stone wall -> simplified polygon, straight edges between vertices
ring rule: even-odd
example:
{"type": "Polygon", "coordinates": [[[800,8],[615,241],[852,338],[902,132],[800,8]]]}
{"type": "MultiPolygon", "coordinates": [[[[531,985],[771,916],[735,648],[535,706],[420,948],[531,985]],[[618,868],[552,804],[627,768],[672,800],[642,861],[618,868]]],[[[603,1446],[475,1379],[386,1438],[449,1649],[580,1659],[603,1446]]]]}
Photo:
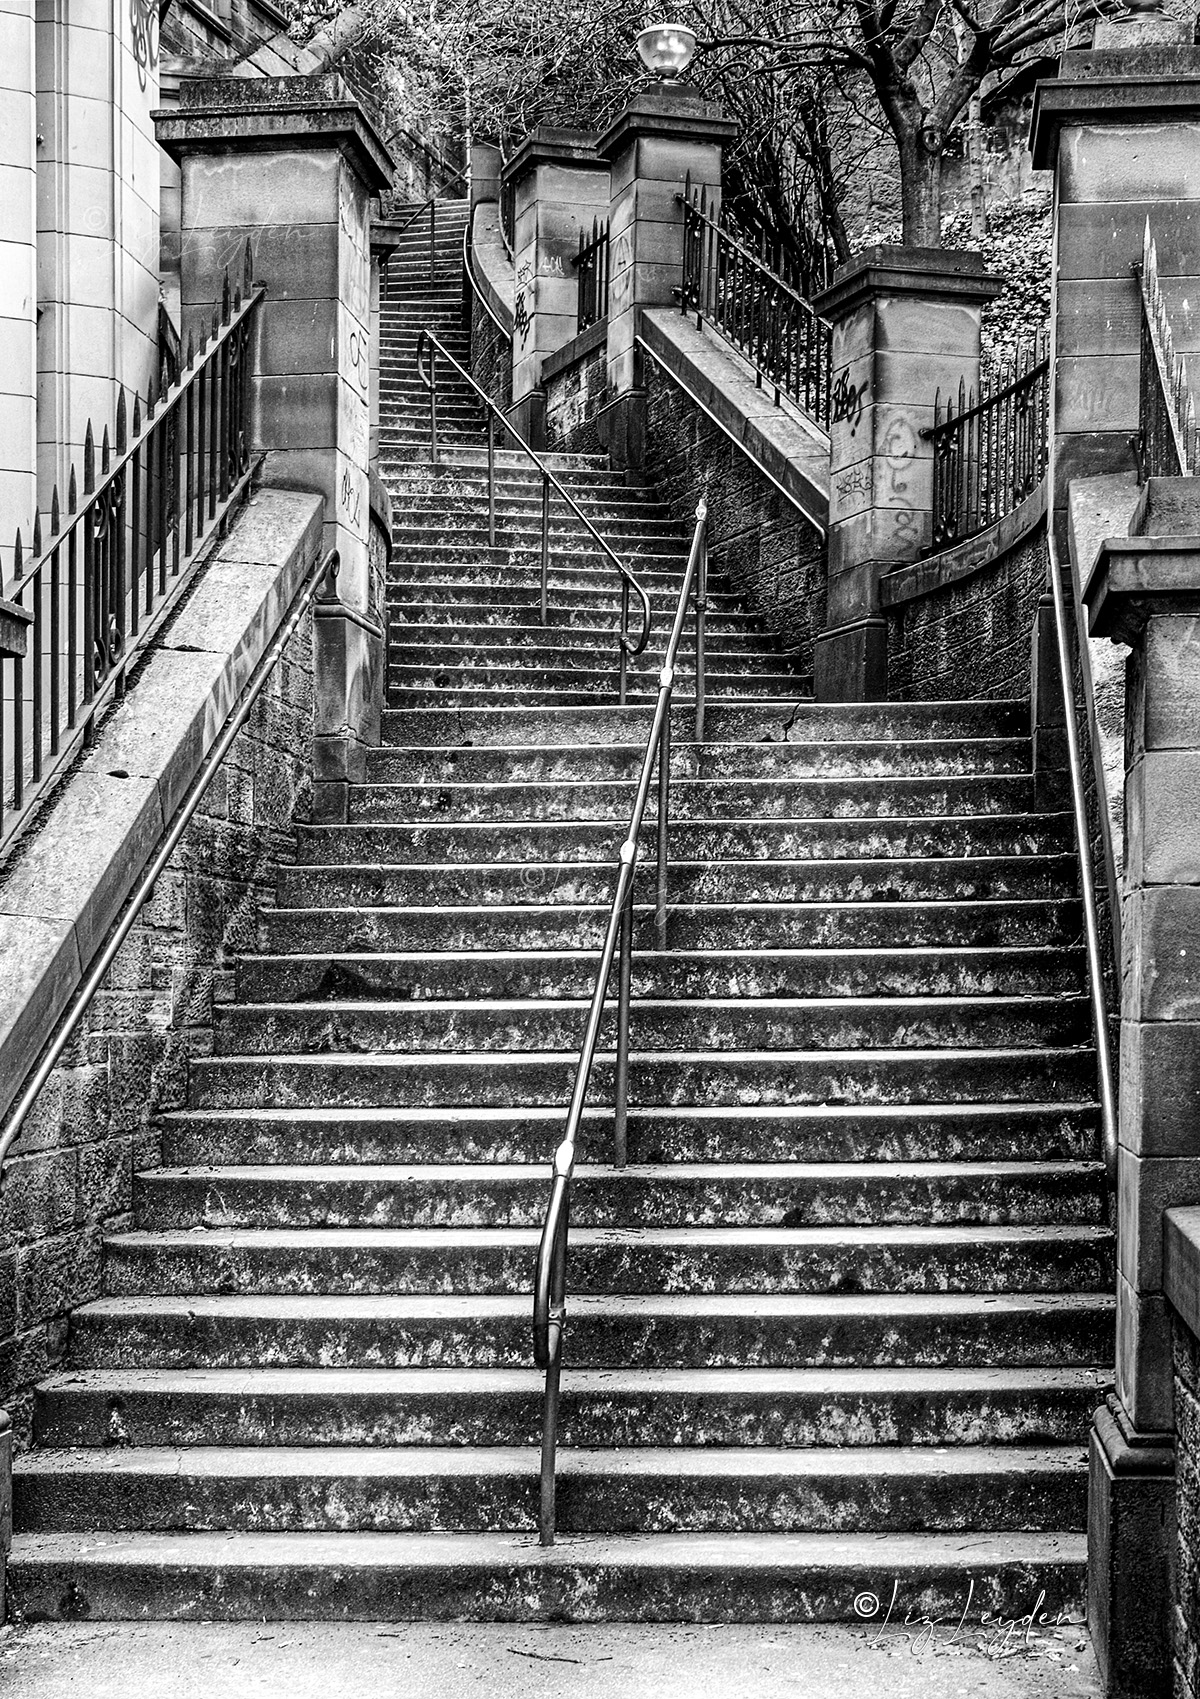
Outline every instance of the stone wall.
{"type": "Polygon", "coordinates": [[[548,448],[596,454],[604,451],[598,419],[609,398],[606,347],[602,321],[588,335],[592,344],[581,357],[559,365],[560,357],[571,353],[571,344],[548,363],[549,371],[544,370],[546,443],[548,448]]]}
{"type": "Polygon", "coordinates": [[[213,1004],[233,998],[232,956],[253,944],[258,906],[273,901],[276,864],[294,858],[293,821],[308,817],[313,720],[311,618],[295,634],[116,960],[83,1025],[31,1112],[0,1191],[0,1400],[12,1413],[18,1445],[29,1443],[33,1383],[63,1362],[71,1309],[101,1294],[101,1238],[131,1225],[133,1174],[161,1160],[155,1116],[185,1103],[188,1059],[211,1052],[213,1004]]]}
{"type": "Polygon", "coordinates": [[[783,650],[795,656],[800,672],[811,672],[813,639],[823,629],[825,609],[825,548],[819,532],[653,361],[645,360],[647,406],[645,474],[689,532],[701,496],[708,500],[710,573],[714,589],[725,588],[743,597],[746,606],[777,638],[783,650]]]}
{"type": "Polygon", "coordinates": [[[511,340],[502,333],[480,303],[478,297],[472,293],[471,340],[471,371],[476,380],[495,401],[507,408],[512,398],[511,371],[511,340]]]}
{"type": "Polygon", "coordinates": [[[1037,605],[1046,581],[1047,563],[1044,524],[1009,547],[996,552],[983,567],[964,577],[952,579],[913,599],[888,607],[888,695],[895,700],[1023,699],[1029,695],[1031,645],[1037,605]]]}
{"type": "Polygon", "coordinates": [[[1173,1616],[1173,1650],[1176,1699],[1195,1699],[1200,1693],[1200,1343],[1177,1314],[1174,1318],[1174,1385],[1177,1543],[1176,1548],[1176,1588],[1173,1616]]]}

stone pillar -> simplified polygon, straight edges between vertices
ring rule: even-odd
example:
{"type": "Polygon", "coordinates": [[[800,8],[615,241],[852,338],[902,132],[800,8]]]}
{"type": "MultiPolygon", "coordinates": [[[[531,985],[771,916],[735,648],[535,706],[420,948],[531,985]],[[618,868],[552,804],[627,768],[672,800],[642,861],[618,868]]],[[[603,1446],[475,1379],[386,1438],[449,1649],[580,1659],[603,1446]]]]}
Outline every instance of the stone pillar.
{"type": "Polygon", "coordinates": [[[639,309],[648,306],[677,304],[682,281],[684,233],[682,198],[687,183],[720,195],[723,147],[736,133],[736,125],[688,84],[659,84],[636,95],[597,144],[597,151],[611,167],[610,234],[610,270],[607,358],[610,410],[607,423],[609,445],[618,464],[638,465],[642,457],[644,390],[636,341],[639,309]]]}
{"type": "Polygon", "coordinates": [[[512,390],[514,424],[538,447],[544,443],[544,394],[541,388],[542,360],[573,339],[577,332],[578,286],[575,264],[581,230],[591,233],[594,220],[608,216],[609,174],[607,163],[598,157],[593,138],[583,132],[540,126],[532,132],[504,168],[503,181],[514,189],[513,259],[515,278],[512,390]]]}
{"type": "Polygon", "coordinates": [[[254,277],[267,285],[254,350],[252,449],[269,451],[262,478],[265,484],[321,491],[326,500],[325,548],[340,551],[337,600],[319,605],[316,632],[317,723],[314,810],[317,819],[344,819],[347,784],[364,773],[366,746],[378,742],[384,678],[382,609],[372,589],[368,559],[371,336],[370,331],[370,197],[390,184],[390,160],[365,113],[339,76],[184,80],[179,108],[158,115],[159,139],[182,166],[181,296],[185,327],[205,319],[220,296],[225,268],[239,276],[247,238],[251,240],[254,277]]]}
{"type": "Polygon", "coordinates": [[[1200,1203],[1200,747],[1200,494],[1191,478],[1149,481],[1128,538],[1105,542],[1084,591],[1092,634],[1132,645],[1126,671],[1125,871],[1123,884],[1116,1395],[1098,1415],[1092,1439],[1091,1516],[1098,1560],[1092,1567],[1089,1610],[1110,1693],[1129,1699],[1169,1691],[1174,1494],[1172,1341],[1163,1270],[1163,1213],[1171,1206],[1200,1203]]]}
{"type": "Polygon", "coordinates": [[[978,389],[981,308],[1000,291],[1002,281],[985,273],[979,255],[937,249],[874,247],[839,269],[832,286],[813,303],[832,324],[831,484],[826,629],[815,641],[813,686],[818,700],[849,701],[885,700],[887,695],[887,636],[879,589],[880,578],[895,566],[916,560],[930,547],[933,457],[928,431],[933,424],[936,395],[957,397],[960,383],[978,389]]]}
{"type": "Polygon", "coordinates": [[[1195,236],[1200,209],[1200,49],[1191,45],[1191,28],[1151,13],[1098,23],[1094,49],[1063,54],[1060,77],[1037,86],[1031,140],[1035,168],[1056,171],[1056,257],[1054,309],[1053,516],[1061,552],[1066,559],[1065,510],[1071,480],[1135,469],[1140,345],[1139,267],[1147,218],[1156,243],[1160,281],[1172,320],[1176,351],[1189,356],[1200,350],[1200,253],[1195,236]]]}
{"type": "Polygon", "coordinates": [[[474,140],[471,145],[469,183],[470,207],[472,214],[477,205],[483,202],[496,202],[499,198],[502,164],[500,149],[493,144],[474,140]]]}
{"type": "Polygon", "coordinates": [[[36,97],[33,0],[0,0],[0,97],[6,112],[6,145],[0,163],[0,583],[12,574],[14,533],[20,527],[27,545],[36,505],[37,274],[36,97]]]}

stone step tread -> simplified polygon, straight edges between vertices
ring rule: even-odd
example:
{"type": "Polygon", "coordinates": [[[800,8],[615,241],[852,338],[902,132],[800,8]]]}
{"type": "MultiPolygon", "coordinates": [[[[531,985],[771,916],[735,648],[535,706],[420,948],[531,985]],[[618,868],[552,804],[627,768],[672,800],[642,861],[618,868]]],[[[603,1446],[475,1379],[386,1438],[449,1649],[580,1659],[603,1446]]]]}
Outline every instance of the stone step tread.
{"type": "MultiPolygon", "coordinates": [[[[1046,1391],[1096,1391],[1098,1396],[1113,1380],[1107,1367],[904,1367],[890,1366],[843,1368],[581,1368],[565,1363],[560,1377],[563,1391],[581,1398],[662,1393],[666,1395],[810,1397],[883,1397],[907,1394],[935,1399],[951,1394],[976,1394],[981,1405],[996,1394],[1046,1391]]],[[[378,1397],[384,1401],[438,1395],[450,1398],[528,1394],[540,1401],[545,1385],[544,1371],[528,1368],[100,1368],[59,1371],[43,1378],[38,1385],[42,1397],[114,1397],[195,1395],[294,1398],[378,1397]]]]}
{"type": "MultiPolygon", "coordinates": [[[[956,914],[984,917],[998,913],[1036,914],[1040,912],[1060,912],[1078,905],[1078,897],[988,898],[933,897],[900,901],[858,900],[806,902],[802,901],[673,903],[668,906],[671,916],[755,918],[769,915],[879,912],[906,918],[915,913],[956,914]]],[[[318,910],[300,907],[264,907],[259,911],[263,920],[274,923],[315,918],[332,921],[340,917],[363,919],[391,916],[431,917],[438,915],[459,918],[484,915],[493,920],[507,916],[520,921],[548,910],[545,900],[535,892],[527,904],[359,905],[344,907],[324,906],[318,910]]],[[[594,903],[568,903],[553,905],[554,920],[575,913],[582,915],[609,914],[611,904],[607,901],[594,903]]],[[[634,904],[635,919],[653,917],[653,904],[634,904]]]]}
{"type": "MultiPolygon", "coordinates": [[[[606,1163],[580,1161],[575,1169],[576,1184],[586,1186],[589,1181],[643,1183],[787,1180],[823,1183],[841,1180],[940,1180],[987,1179],[999,1180],[1084,1179],[1103,1171],[1100,1162],[1032,1158],[1027,1160],[836,1162],[759,1161],[632,1163],[620,1168],[606,1163]]],[[[401,1186],[457,1180],[468,1183],[495,1184],[545,1178],[549,1170],[549,1150],[543,1163],[457,1163],[421,1162],[352,1164],[299,1163],[295,1164],[181,1164],[137,1171],[140,1179],[161,1183],[202,1180],[218,1186],[226,1183],[327,1184],[345,1183],[401,1186]]]]}
{"type": "MultiPolygon", "coordinates": [[[[841,1016],[858,1011],[892,1013],[914,1011],[953,1014],[960,1012],[1031,1013],[1067,1006],[1081,1010],[1089,999],[1082,989],[1075,995],[1004,994],[855,996],[833,997],[742,997],[708,996],[701,998],[643,997],[635,1000],[645,1014],[676,1011],[681,1014],[705,1011],[791,1011],[811,1015],[824,1011],[841,1016]]],[[[350,1014],[381,1016],[418,1013],[423,1017],[466,1012],[481,1016],[493,1013],[498,1019],[517,1015],[572,1011],[586,1015],[591,999],[579,997],[414,999],[342,998],[245,1002],[221,1005],[218,1014],[235,1009],[240,1016],[350,1014]]]]}
{"type": "MultiPolygon", "coordinates": [[[[1063,849],[1028,852],[1058,856],[1069,853],[1066,844],[1070,817],[1057,812],[1031,816],[1019,814],[958,814],[941,818],[924,815],[883,817],[885,826],[892,831],[908,830],[927,834],[940,827],[950,835],[980,829],[1007,832],[1027,828],[1032,836],[1057,835],[1063,842],[1063,849]]],[[[815,816],[741,816],[736,818],[692,816],[673,825],[688,832],[739,830],[749,835],[790,831],[816,834],[834,829],[868,836],[879,833],[881,823],[873,817],[815,816]]],[[[384,847],[389,837],[399,841],[419,830],[428,830],[433,822],[421,820],[351,824],[302,823],[298,828],[301,843],[336,843],[340,834],[356,845],[364,833],[384,847]]],[[[483,833],[500,838],[517,828],[545,833],[590,833],[598,826],[611,827],[611,821],[551,821],[535,819],[522,822],[448,821],[440,829],[465,837],[483,833]]],[[[888,856],[864,857],[858,854],[851,859],[890,860],[888,856]]],[[[389,752],[401,752],[404,745],[388,745],[389,752]]],[[[311,865],[328,866],[338,864],[324,861],[311,865]]],[[[839,862],[840,857],[813,858],[839,862]]],[[[447,754],[457,746],[445,746],[447,754]]],[[[499,865],[492,859],[486,865],[499,865]]]]}
{"type": "MultiPolygon", "coordinates": [[[[754,1322],[770,1319],[832,1323],[850,1319],[905,1321],[923,1317],[1107,1316],[1115,1312],[1115,1298],[1106,1292],[949,1294],[936,1292],[917,1294],[656,1294],[608,1295],[572,1294],[569,1308],[576,1319],[634,1318],[676,1321],[715,1319],[754,1322]]],[[[510,1318],[526,1323],[529,1313],[528,1295],[522,1294],[355,1294],[130,1296],[89,1300],[75,1311],[76,1316],[118,1323],[125,1319],[204,1320],[238,1317],[285,1323],[312,1320],[423,1320],[461,1326],[474,1321],[510,1318]]]]}
{"type": "MultiPolygon", "coordinates": [[[[866,1477],[883,1481],[916,1477],[949,1485],[955,1476],[1015,1476],[1051,1472],[1077,1474],[1087,1469],[1087,1452],[1083,1444],[937,1447],[780,1448],[764,1446],[696,1447],[560,1448],[556,1458],[558,1475],[572,1478],[787,1479],[866,1477]]],[[[521,1446],[198,1446],[54,1448],[26,1453],[13,1463],[18,1491],[22,1478],[98,1475],[133,1484],[139,1476],[193,1479],[276,1477],[423,1480],[436,1475],[493,1478],[536,1478],[540,1464],[537,1449],[521,1446]]]]}
{"type": "MultiPolygon", "coordinates": [[[[716,1067],[760,1062],[771,1069],[809,1064],[822,1071],[839,1066],[865,1065],[875,1070],[899,1066],[912,1071],[917,1065],[948,1058],[961,1068],[972,1062],[1048,1064],[1056,1060],[1081,1058],[1090,1052],[1090,1045],[1071,1047],[945,1047],[879,1048],[844,1050],[678,1050],[630,1051],[629,1061],[661,1069],[671,1064],[709,1064],[716,1067]]],[[[279,1052],[229,1053],[195,1059],[193,1067],[200,1070],[220,1069],[232,1063],[262,1067],[275,1063],[291,1068],[320,1067],[385,1069],[395,1071],[475,1067],[494,1073],[510,1066],[519,1072],[541,1066],[564,1067],[576,1063],[578,1051],[499,1050],[475,1052],[279,1052]]],[[[612,1060],[612,1052],[601,1048],[597,1059],[612,1060]]]]}

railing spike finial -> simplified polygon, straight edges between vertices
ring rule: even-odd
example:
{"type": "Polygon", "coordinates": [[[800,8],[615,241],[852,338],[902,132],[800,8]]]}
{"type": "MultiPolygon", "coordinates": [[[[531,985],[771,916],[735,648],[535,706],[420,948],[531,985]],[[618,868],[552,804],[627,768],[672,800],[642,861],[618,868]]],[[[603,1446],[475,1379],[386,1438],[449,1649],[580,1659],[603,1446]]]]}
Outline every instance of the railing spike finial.
{"type": "Polygon", "coordinates": [[[35,510],[32,532],[32,558],[35,562],[42,554],[42,535],[40,511],[35,510]]]}
{"type": "Polygon", "coordinates": [[[69,514],[74,514],[77,510],[77,488],[75,467],[72,461],[69,472],[67,510],[69,514]]]}
{"type": "Polygon", "coordinates": [[[231,299],[228,267],[226,267],[223,274],[223,279],[221,301],[221,320],[222,324],[228,323],[230,316],[230,305],[231,299]]]}
{"type": "Polygon", "coordinates": [[[23,548],[21,531],[18,525],[16,532],[14,546],[14,577],[21,578],[23,570],[23,548]]]}
{"type": "Polygon", "coordinates": [[[91,493],[94,487],[95,475],[95,454],[92,424],[90,418],[86,427],[83,452],[83,489],[85,494],[91,493]]]}
{"type": "Polygon", "coordinates": [[[102,438],[101,457],[101,471],[102,475],[109,471],[111,454],[108,428],[105,424],[102,438]]]}
{"type": "Polygon", "coordinates": [[[248,234],[245,245],[243,275],[243,286],[247,297],[252,289],[252,242],[248,234]]]}
{"type": "Polygon", "coordinates": [[[127,416],[126,411],[126,399],[124,386],[120,385],[116,413],[115,440],[115,451],[118,456],[124,453],[126,446],[127,416]]]}
{"type": "Polygon", "coordinates": [[[53,486],[50,513],[50,532],[52,536],[56,535],[60,528],[60,503],[57,483],[53,486]]]}
{"type": "Polygon", "coordinates": [[[141,406],[141,397],[135,389],[132,425],[132,433],[135,438],[140,435],[142,423],[141,406]]]}
{"type": "Polygon", "coordinates": [[[161,363],[159,377],[159,402],[164,399],[170,387],[170,377],[166,355],[164,353],[161,363]]]}
{"type": "Polygon", "coordinates": [[[185,362],[186,365],[189,369],[193,367],[195,359],[194,333],[189,329],[189,334],[185,362]]]}

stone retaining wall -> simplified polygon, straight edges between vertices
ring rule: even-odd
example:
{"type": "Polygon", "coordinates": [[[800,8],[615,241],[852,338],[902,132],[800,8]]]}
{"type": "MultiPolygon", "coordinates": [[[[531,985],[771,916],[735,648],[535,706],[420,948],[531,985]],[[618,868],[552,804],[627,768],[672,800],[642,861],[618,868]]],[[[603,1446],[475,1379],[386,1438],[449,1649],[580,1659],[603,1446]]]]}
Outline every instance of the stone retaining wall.
{"type": "MultiPolygon", "coordinates": [[[[18,1445],[29,1443],[35,1381],[65,1362],[71,1309],[100,1295],[102,1237],[130,1226],[134,1174],[161,1159],[155,1115],[184,1105],[189,1058],[211,1052],[213,1005],[233,997],[231,957],[253,943],[258,907],[273,900],[276,865],[293,857],[293,822],[308,817],[314,713],[311,618],[293,636],[74,1038],[27,1119],[0,1187],[0,1400],[12,1413],[18,1445]]],[[[234,582],[253,578],[230,534],[231,575],[211,565],[162,641],[165,661],[196,660],[203,631],[242,629],[242,639],[194,720],[187,702],[176,720],[189,728],[177,743],[168,711],[156,715],[155,653],[81,765],[0,885],[0,971],[38,1017],[36,1046],[18,1023],[0,1019],[0,1059],[9,1075],[5,1100],[18,1089],[70,990],[66,943],[53,963],[23,967],[55,925],[28,913],[38,903],[52,916],[73,896],[85,905],[61,932],[84,973],[149,859],[169,818],[256,659],[280,623],[299,573],[313,560],[320,542],[320,501],[272,492],[257,502],[291,509],[276,530],[282,556],[259,574],[260,585],[278,580],[278,591],[246,593],[254,618],[228,620],[234,582]],[[117,765],[120,749],[153,750],[155,718],[164,726],[163,747],[133,772],[117,765]],[[85,898],[83,861],[113,863],[85,898]],[[138,799],[163,794],[161,810],[138,799]]],[[[255,534],[265,535],[261,509],[255,534]]]]}
{"type": "Polygon", "coordinates": [[[546,443],[548,448],[575,452],[604,453],[600,416],[609,398],[604,320],[582,336],[547,360],[543,368],[546,443]],[[573,351],[582,344],[584,351],[574,358],[573,351]]]}

